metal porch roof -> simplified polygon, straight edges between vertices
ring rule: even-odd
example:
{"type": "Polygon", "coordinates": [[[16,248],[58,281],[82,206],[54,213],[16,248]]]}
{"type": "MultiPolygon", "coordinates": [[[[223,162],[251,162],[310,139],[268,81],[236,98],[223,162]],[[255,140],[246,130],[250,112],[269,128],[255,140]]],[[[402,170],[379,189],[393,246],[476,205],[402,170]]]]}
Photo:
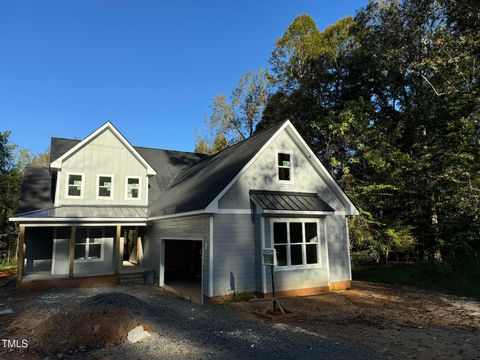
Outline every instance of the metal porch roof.
{"type": "Polygon", "coordinates": [[[250,195],[253,200],[265,210],[279,210],[283,211],[287,210],[292,211],[311,211],[334,212],[335,210],[319,197],[317,193],[286,192],[280,191],[271,191],[251,190],[250,195]]]}

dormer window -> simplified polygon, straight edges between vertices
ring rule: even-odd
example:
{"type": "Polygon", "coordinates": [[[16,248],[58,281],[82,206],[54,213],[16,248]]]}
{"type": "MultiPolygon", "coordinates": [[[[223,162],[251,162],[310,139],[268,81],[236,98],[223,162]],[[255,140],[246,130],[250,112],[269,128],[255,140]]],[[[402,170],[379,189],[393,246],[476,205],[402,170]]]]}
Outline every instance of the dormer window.
{"type": "Polygon", "coordinates": [[[126,178],[126,199],[129,200],[138,200],[140,199],[141,189],[141,178],[139,177],[130,177],[130,176],[126,178]]]}
{"type": "Polygon", "coordinates": [[[280,182],[292,182],[293,180],[292,154],[288,152],[278,152],[277,155],[278,180],[280,182]]]}
{"type": "Polygon", "coordinates": [[[98,175],[97,182],[98,186],[97,193],[97,198],[110,199],[113,197],[113,176],[109,175],[98,175]]]}
{"type": "Polygon", "coordinates": [[[67,193],[67,197],[76,197],[78,198],[82,197],[83,193],[83,174],[77,174],[69,173],[68,176],[67,193]]]}

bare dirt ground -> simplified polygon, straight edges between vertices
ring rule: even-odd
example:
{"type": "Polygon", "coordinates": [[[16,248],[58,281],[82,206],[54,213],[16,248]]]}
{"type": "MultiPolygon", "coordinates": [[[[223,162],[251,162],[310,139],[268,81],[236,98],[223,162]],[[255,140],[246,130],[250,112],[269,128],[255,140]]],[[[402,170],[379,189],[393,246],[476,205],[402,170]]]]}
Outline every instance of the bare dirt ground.
{"type": "MultiPolygon", "coordinates": [[[[357,343],[366,344],[387,358],[416,359],[480,359],[480,302],[473,299],[458,297],[403,287],[360,282],[354,282],[352,289],[308,297],[281,299],[281,304],[291,311],[297,312],[297,316],[272,321],[274,326],[293,329],[297,331],[310,333],[325,338],[342,340],[349,339],[357,343]]],[[[266,305],[265,301],[236,303],[229,305],[235,309],[244,312],[246,316],[262,321],[252,312],[263,309],[266,305]]]]}
{"type": "Polygon", "coordinates": [[[28,339],[29,346],[25,349],[8,349],[0,345],[0,359],[111,359],[124,358],[149,359],[262,359],[266,358],[285,359],[368,359],[377,358],[410,359],[478,359],[480,352],[480,301],[392,286],[355,282],[352,289],[310,297],[281,299],[282,304],[297,314],[293,317],[272,321],[259,318],[254,312],[267,306],[265,301],[232,303],[224,305],[198,305],[171,295],[155,287],[139,285],[89,289],[65,289],[31,292],[14,291],[14,283],[0,288],[0,339],[28,339]],[[149,339],[133,344],[126,342],[126,333],[139,323],[152,332],[149,339]]]}

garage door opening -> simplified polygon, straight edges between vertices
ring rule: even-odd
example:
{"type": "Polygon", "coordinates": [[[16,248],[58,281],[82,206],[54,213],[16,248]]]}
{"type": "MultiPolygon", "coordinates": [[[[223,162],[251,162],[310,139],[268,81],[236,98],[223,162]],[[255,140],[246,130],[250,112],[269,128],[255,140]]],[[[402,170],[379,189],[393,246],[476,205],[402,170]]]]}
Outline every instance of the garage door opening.
{"type": "Polygon", "coordinates": [[[195,302],[202,303],[202,241],[188,240],[164,240],[164,286],[168,289],[183,297],[195,302]]]}

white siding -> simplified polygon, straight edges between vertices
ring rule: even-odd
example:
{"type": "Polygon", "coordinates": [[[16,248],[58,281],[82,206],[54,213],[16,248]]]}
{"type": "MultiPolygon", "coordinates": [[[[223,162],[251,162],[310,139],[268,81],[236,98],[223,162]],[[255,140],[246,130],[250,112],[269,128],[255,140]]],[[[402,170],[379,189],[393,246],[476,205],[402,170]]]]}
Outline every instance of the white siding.
{"type": "Polygon", "coordinates": [[[214,256],[213,266],[214,296],[221,295],[230,294],[234,292],[256,291],[256,260],[254,222],[254,218],[252,215],[226,214],[216,214],[214,217],[213,236],[214,256]]]}
{"type": "Polygon", "coordinates": [[[301,192],[311,192],[318,193],[320,197],[336,210],[345,210],[342,205],[325,183],[311,163],[312,159],[308,159],[299,149],[297,145],[287,131],[283,131],[275,140],[259,157],[252,165],[225,194],[219,201],[219,208],[242,209],[248,209],[250,205],[249,190],[267,190],[301,192]],[[279,183],[277,180],[277,151],[286,151],[292,153],[293,173],[294,182],[290,183],[279,183]]]}
{"type": "Polygon", "coordinates": [[[158,277],[159,273],[161,252],[161,239],[203,239],[203,250],[204,254],[203,273],[203,285],[204,295],[208,295],[208,260],[209,226],[209,216],[203,215],[196,216],[182,217],[163,220],[157,220],[152,222],[148,225],[144,251],[144,261],[143,266],[147,269],[155,271],[158,277]]]}
{"type": "MultiPolygon", "coordinates": [[[[320,287],[327,286],[329,282],[328,275],[326,249],[325,234],[323,225],[325,220],[321,217],[320,222],[319,237],[320,235],[320,251],[321,267],[295,270],[291,269],[279,271],[274,271],[276,291],[282,291],[320,287]]],[[[271,233],[271,222],[269,218],[266,218],[265,230],[266,234],[265,236],[266,248],[273,248],[271,233]]],[[[267,292],[272,292],[270,267],[267,267],[266,281],[267,283],[267,292]]]]}
{"type": "Polygon", "coordinates": [[[83,205],[92,204],[99,205],[103,204],[108,205],[127,205],[134,206],[147,204],[148,181],[146,169],[109,129],[107,129],[73,155],[63,161],[62,165],[62,169],[58,174],[56,197],[55,205],[83,205]],[[76,198],[66,197],[67,172],[76,173],[83,173],[84,190],[81,198],[76,198]],[[97,175],[114,175],[113,199],[97,199],[97,175]],[[126,184],[126,176],[141,177],[141,195],[140,200],[125,200],[126,184]]]}

